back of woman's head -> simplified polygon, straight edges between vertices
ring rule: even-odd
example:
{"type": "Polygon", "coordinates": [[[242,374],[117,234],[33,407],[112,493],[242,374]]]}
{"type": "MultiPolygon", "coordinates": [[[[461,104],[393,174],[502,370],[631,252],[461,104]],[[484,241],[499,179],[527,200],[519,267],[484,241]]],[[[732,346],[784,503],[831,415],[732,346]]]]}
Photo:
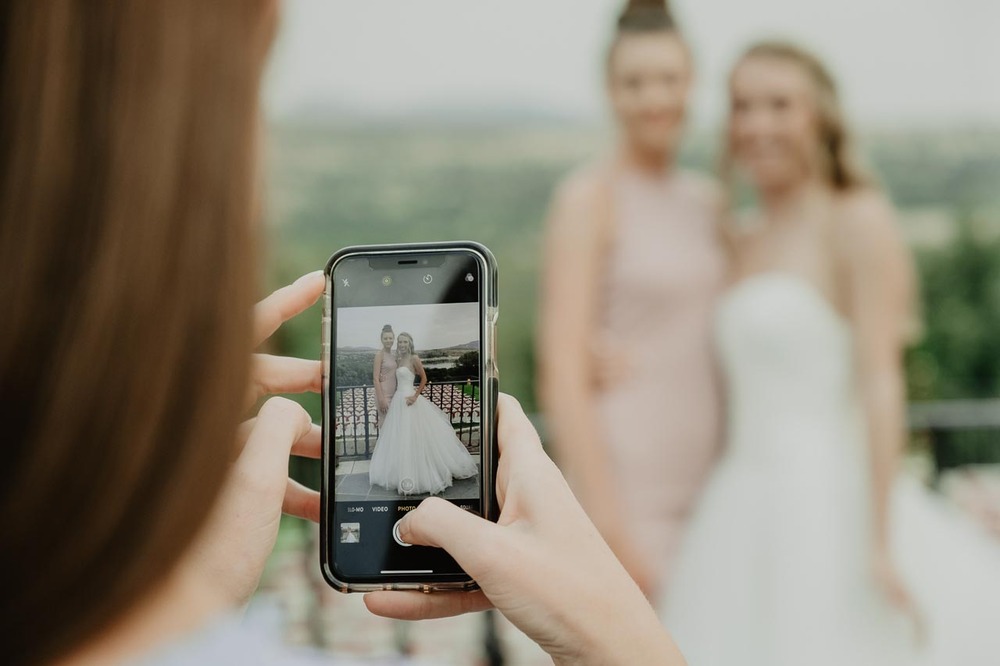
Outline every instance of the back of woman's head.
{"type": "Polygon", "coordinates": [[[119,3],[15,0],[0,7],[0,376],[0,409],[4,460],[0,468],[0,623],[5,663],[34,663],[57,657],[109,626],[168,575],[201,529],[225,477],[246,390],[251,304],[257,283],[252,225],[259,76],[273,29],[273,2],[207,2],[200,0],[119,3]]]}

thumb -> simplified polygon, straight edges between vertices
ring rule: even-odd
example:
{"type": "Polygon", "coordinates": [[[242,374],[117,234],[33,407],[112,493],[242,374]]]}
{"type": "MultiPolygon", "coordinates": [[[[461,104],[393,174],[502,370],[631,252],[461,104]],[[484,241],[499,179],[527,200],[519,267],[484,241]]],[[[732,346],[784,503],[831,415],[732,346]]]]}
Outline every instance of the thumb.
{"type": "Polygon", "coordinates": [[[429,497],[402,519],[399,528],[400,537],[407,543],[441,548],[448,552],[469,575],[475,578],[485,562],[485,557],[491,550],[488,544],[495,539],[498,526],[441,498],[429,497]]]}

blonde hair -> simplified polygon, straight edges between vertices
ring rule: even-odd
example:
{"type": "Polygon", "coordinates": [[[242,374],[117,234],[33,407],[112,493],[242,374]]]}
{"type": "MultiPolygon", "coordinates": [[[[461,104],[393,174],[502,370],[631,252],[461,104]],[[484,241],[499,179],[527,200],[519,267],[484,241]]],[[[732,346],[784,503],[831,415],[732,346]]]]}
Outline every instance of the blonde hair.
{"type": "MultiPolygon", "coordinates": [[[[795,64],[805,72],[814,86],[818,136],[821,166],[827,185],[840,192],[875,186],[874,178],[861,164],[856,155],[853,137],[849,129],[835,80],[830,71],[816,55],[802,47],[790,42],[776,40],[757,42],[746,49],[733,68],[733,73],[743,63],[753,58],[770,58],[795,64]]],[[[721,162],[721,171],[727,182],[732,180],[733,161],[728,128],[724,152],[721,162]]]]}
{"type": "Polygon", "coordinates": [[[398,348],[399,341],[405,338],[409,344],[409,348],[407,354],[407,358],[415,353],[413,337],[409,333],[405,332],[400,332],[396,338],[397,348],[397,358],[403,359],[404,357],[399,353],[398,348]]]}

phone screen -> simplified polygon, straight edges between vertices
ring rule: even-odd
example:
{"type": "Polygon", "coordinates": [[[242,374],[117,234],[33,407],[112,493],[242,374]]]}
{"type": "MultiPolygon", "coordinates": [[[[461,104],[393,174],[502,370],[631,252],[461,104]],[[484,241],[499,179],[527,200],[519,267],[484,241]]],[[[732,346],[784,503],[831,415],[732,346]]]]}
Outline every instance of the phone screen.
{"type": "Polygon", "coordinates": [[[394,534],[395,523],[428,496],[438,496],[481,516],[483,504],[482,356],[486,317],[482,261],[474,252],[455,250],[444,252],[346,256],[333,267],[332,282],[327,442],[332,460],[327,481],[334,503],[328,514],[328,536],[334,577],[346,583],[371,583],[463,580],[467,578],[455,561],[440,549],[400,544],[394,534]]]}

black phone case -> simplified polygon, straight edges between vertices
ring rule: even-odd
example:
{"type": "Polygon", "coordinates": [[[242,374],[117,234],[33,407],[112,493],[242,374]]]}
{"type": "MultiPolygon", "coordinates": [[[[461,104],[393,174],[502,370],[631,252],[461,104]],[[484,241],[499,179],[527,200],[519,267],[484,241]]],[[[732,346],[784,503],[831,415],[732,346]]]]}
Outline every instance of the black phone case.
{"type": "Polygon", "coordinates": [[[330,438],[329,390],[332,373],[331,330],[333,299],[332,277],[335,266],[344,258],[359,256],[405,254],[465,250],[475,255],[482,262],[483,292],[486,306],[483,310],[480,374],[488,388],[481,393],[482,407],[481,425],[483,441],[490,444],[482,447],[482,511],[487,519],[496,522],[499,516],[495,487],[498,459],[496,412],[499,389],[499,375],[496,360],[496,327],[499,314],[497,292],[498,268],[492,252],[483,245],[472,241],[452,241],[427,243],[372,245],[345,247],[331,256],[324,270],[326,281],[322,322],[322,392],[323,432],[320,537],[320,566],[324,578],[331,587],[345,593],[381,590],[419,590],[424,592],[470,590],[478,587],[471,578],[455,582],[428,581],[422,582],[398,582],[387,577],[383,582],[351,583],[337,579],[334,572],[330,542],[332,531],[330,523],[333,513],[334,494],[329,486],[331,472],[337,465],[330,438]]]}

